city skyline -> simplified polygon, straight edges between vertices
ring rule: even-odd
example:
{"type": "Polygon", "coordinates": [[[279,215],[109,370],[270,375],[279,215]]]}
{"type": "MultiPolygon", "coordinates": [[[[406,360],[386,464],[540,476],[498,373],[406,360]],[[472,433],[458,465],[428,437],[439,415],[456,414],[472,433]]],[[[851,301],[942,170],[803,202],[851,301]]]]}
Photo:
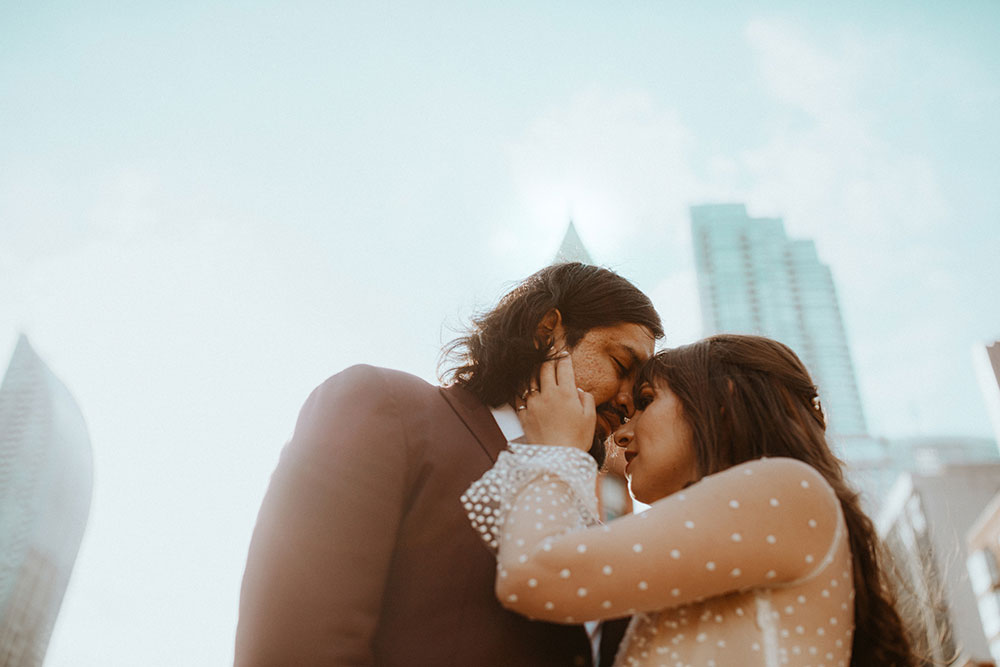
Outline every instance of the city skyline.
{"type": "Polygon", "coordinates": [[[95,486],[90,519],[50,647],[49,667],[127,665],[223,664],[231,660],[239,585],[256,509],[303,400],[324,378],[356,362],[389,366],[433,381],[440,349],[476,311],[491,306],[510,284],[550,262],[570,219],[594,261],[619,271],[648,293],[665,321],[667,346],[696,340],[701,329],[688,210],[692,204],[744,202],[751,217],[782,217],[789,238],[811,239],[836,280],[869,431],[875,436],[993,436],[969,352],[974,343],[1000,338],[999,240],[1000,122],[1000,7],[988,2],[922,8],[897,1],[804,6],[775,0],[754,7],[710,2],[683,8],[656,2],[490,5],[446,2],[407,5],[140,3],[121,8],[87,1],[4,5],[0,12],[0,120],[10,131],[0,134],[0,353],[7,359],[21,331],[75,394],[93,442],[95,486]],[[148,647],[166,645],[171,655],[151,655],[148,647]]]}

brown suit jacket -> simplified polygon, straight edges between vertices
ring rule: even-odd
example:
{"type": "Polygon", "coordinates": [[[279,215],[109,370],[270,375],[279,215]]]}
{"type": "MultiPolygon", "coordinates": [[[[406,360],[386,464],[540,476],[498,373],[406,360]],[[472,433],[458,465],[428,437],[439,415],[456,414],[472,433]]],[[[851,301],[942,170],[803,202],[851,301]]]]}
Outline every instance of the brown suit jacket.
{"type": "MultiPolygon", "coordinates": [[[[461,665],[476,666],[591,665],[590,646],[583,628],[532,621],[501,608],[494,595],[495,559],[470,527],[458,498],[470,483],[489,469],[506,443],[488,408],[462,388],[438,388],[402,372],[355,365],[318,386],[304,405],[293,437],[283,451],[258,516],[242,585],[235,662],[240,667],[283,665],[461,665]]],[[[609,665],[623,628],[606,624],[604,654],[609,665]]]]}

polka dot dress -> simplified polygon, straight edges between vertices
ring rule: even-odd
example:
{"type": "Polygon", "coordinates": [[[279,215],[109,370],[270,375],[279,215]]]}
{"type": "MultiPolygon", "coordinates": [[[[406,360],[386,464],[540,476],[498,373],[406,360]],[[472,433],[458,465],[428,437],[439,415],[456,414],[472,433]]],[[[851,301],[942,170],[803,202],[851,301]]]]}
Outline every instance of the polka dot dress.
{"type": "Polygon", "coordinates": [[[853,624],[853,587],[851,558],[843,516],[833,490],[813,468],[795,459],[773,458],[749,462],[711,476],[652,505],[648,511],[597,526],[595,493],[596,465],[587,454],[575,448],[514,444],[461,498],[472,525],[497,553],[497,593],[504,606],[533,618],[565,623],[633,616],[615,665],[691,666],[736,665],[849,666],[853,624]]]}

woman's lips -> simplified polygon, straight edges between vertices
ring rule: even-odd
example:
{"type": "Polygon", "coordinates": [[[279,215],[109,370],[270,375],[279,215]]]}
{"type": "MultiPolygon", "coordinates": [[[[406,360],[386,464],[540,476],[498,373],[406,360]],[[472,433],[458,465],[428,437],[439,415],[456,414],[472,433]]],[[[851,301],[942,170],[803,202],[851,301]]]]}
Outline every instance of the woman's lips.
{"type": "Polygon", "coordinates": [[[626,461],[625,472],[628,473],[631,462],[636,458],[638,452],[630,451],[624,451],[624,457],[626,461]]]}

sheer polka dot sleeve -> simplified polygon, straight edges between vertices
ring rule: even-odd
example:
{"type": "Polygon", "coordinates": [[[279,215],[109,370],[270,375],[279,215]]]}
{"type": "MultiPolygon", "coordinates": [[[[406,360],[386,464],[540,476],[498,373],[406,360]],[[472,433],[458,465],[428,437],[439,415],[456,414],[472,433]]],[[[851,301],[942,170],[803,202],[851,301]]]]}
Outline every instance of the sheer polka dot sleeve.
{"type": "MultiPolygon", "coordinates": [[[[503,605],[531,617],[569,623],[619,616],[683,605],[697,600],[758,587],[778,587],[803,580],[826,566],[843,529],[837,497],[821,475],[808,465],[794,459],[776,458],[753,461],[708,477],[680,492],[658,501],[648,511],[619,519],[608,525],[583,528],[576,497],[584,492],[582,481],[564,480],[555,468],[547,476],[533,475],[503,504],[501,528],[494,533],[498,546],[497,594],[503,605]]],[[[593,495],[592,477],[586,491],[593,495]]]]}
{"type": "Polygon", "coordinates": [[[581,528],[598,523],[595,489],[597,469],[596,462],[585,452],[569,447],[511,443],[508,451],[500,453],[495,466],[469,487],[460,499],[470,521],[490,549],[496,551],[512,510],[519,509],[514,500],[529,486],[534,488],[534,494],[527,494],[523,502],[531,504],[537,516],[553,521],[557,518],[551,511],[543,511],[544,496],[552,500],[558,490],[559,502],[559,525],[564,528],[581,528]]]}

